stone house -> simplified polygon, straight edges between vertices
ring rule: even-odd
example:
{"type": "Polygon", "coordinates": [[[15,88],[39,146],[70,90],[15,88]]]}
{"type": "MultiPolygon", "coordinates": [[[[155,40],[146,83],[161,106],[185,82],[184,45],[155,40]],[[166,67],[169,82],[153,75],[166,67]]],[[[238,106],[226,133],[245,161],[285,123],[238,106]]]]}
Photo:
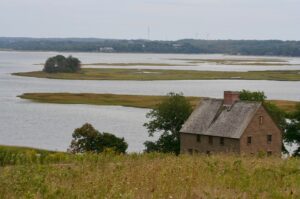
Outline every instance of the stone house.
{"type": "Polygon", "coordinates": [[[224,94],[224,99],[203,99],[193,112],[185,123],[180,131],[180,145],[181,153],[187,153],[191,154],[196,153],[204,153],[208,154],[213,153],[227,153],[250,154],[256,154],[260,152],[264,152],[269,155],[281,155],[282,139],[282,132],[278,126],[273,120],[264,107],[261,102],[239,101],[239,92],[225,91],[224,94]]]}

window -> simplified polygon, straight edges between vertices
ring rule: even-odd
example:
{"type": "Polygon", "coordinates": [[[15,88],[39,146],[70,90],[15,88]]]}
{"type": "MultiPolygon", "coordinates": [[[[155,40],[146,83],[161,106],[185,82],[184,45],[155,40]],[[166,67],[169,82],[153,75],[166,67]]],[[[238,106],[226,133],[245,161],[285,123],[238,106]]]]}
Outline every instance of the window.
{"type": "Polygon", "coordinates": [[[220,139],[220,145],[222,145],[223,147],[224,143],[224,138],[222,136],[220,139]]]}
{"type": "Polygon", "coordinates": [[[197,142],[199,142],[200,144],[201,140],[201,135],[197,135],[197,142]]]}
{"type": "Polygon", "coordinates": [[[263,123],[263,116],[260,116],[259,119],[259,124],[262,125],[263,123]]]}
{"type": "Polygon", "coordinates": [[[272,151],[267,151],[267,156],[271,156],[272,155],[272,151]]]}
{"type": "Polygon", "coordinates": [[[211,136],[209,136],[209,144],[211,144],[212,146],[213,142],[213,137],[211,136]]]}
{"type": "Polygon", "coordinates": [[[250,136],[248,137],[247,138],[247,144],[251,144],[252,142],[252,137],[250,136]]]}
{"type": "Polygon", "coordinates": [[[272,141],[272,135],[267,135],[267,143],[271,143],[272,141]]]}

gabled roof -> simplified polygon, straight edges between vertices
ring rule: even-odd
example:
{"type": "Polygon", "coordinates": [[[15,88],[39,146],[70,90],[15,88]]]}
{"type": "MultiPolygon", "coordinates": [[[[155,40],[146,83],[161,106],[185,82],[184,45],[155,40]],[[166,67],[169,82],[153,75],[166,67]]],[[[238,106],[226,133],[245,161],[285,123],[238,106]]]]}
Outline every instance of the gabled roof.
{"type": "Polygon", "coordinates": [[[260,108],[261,104],[260,102],[256,102],[240,101],[236,102],[230,107],[223,106],[223,100],[219,99],[203,99],[199,105],[194,111],[185,123],[182,128],[180,132],[185,133],[199,134],[206,135],[223,137],[234,138],[240,138],[246,128],[255,114],[258,109],[260,108]]]}

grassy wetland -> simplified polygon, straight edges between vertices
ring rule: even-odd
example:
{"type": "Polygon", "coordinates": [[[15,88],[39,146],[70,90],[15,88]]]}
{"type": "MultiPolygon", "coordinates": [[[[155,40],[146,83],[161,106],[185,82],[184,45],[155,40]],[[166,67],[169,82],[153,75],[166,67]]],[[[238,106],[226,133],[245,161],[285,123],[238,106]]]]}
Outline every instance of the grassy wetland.
{"type": "Polygon", "coordinates": [[[282,71],[260,71],[238,72],[205,71],[185,70],[163,70],[141,69],[126,69],[92,68],[83,68],[80,72],[72,73],[48,73],[41,71],[25,72],[13,73],[13,75],[29,77],[43,78],[56,79],[79,80],[138,80],[142,81],[159,80],[205,80],[228,79],[251,80],[266,80],[289,81],[300,81],[300,70],[282,71]]]}
{"type": "Polygon", "coordinates": [[[294,65],[296,64],[291,64],[286,60],[282,59],[270,58],[266,58],[246,59],[228,58],[226,59],[174,59],[172,60],[185,61],[186,63],[193,64],[212,64],[223,65],[227,65],[252,66],[287,66],[294,65]]]}
{"type": "Polygon", "coordinates": [[[64,153],[49,153],[42,156],[35,150],[3,153],[0,146],[0,160],[4,156],[8,161],[0,166],[0,198],[119,198],[274,198],[300,198],[300,159],[295,158],[283,159],[275,157],[249,157],[230,155],[214,155],[210,156],[202,155],[189,156],[153,153],[149,154],[139,154],[117,155],[112,152],[107,152],[100,154],[89,154],[75,155],[64,153]]]}
{"type": "Polygon", "coordinates": [[[81,64],[84,66],[92,66],[90,65],[95,66],[181,66],[180,64],[176,64],[160,63],[91,63],[87,64],[81,64]]]}
{"type": "MultiPolygon", "coordinates": [[[[79,104],[102,105],[112,105],[132,107],[141,108],[153,108],[160,102],[164,100],[167,96],[158,96],[136,95],[130,95],[108,94],[104,94],[82,93],[26,93],[18,97],[25,99],[31,100],[36,102],[45,103],[71,104],[79,104]]],[[[195,106],[199,103],[200,97],[187,97],[193,106],[195,106]]]]}
{"type": "MultiPolygon", "coordinates": [[[[71,104],[79,104],[102,105],[114,105],[131,107],[142,108],[153,108],[160,102],[166,98],[166,96],[161,96],[139,95],[131,95],[109,94],[104,94],[82,93],[25,93],[19,96],[20,98],[25,99],[31,100],[36,102],[45,103],[71,104]]],[[[278,107],[287,112],[290,112],[294,110],[298,102],[294,101],[280,100],[271,100],[271,102],[275,103],[278,107]]],[[[198,104],[202,97],[186,97],[194,107],[198,104]]]]}

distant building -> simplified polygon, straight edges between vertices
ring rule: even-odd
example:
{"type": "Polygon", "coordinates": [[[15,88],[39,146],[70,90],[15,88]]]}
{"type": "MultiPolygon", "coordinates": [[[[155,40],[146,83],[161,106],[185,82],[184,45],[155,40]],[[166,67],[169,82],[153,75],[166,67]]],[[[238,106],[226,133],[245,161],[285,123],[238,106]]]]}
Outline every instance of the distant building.
{"type": "Polygon", "coordinates": [[[180,44],[174,43],[176,44],[172,44],[172,46],[175,48],[179,48],[183,46],[180,44]]]}
{"type": "Polygon", "coordinates": [[[114,48],[110,47],[102,47],[98,49],[100,50],[98,51],[103,52],[108,52],[106,53],[114,52],[114,48]]]}
{"type": "Polygon", "coordinates": [[[191,154],[196,153],[205,153],[209,154],[214,153],[228,153],[251,154],[256,154],[260,152],[264,152],[269,155],[273,154],[277,155],[281,155],[282,139],[282,133],[280,129],[260,102],[240,101],[239,98],[239,92],[225,91],[224,94],[224,99],[204,99],[194,111],[185,123],[180,131],[181,153],[187,153],[191,154]]]}

